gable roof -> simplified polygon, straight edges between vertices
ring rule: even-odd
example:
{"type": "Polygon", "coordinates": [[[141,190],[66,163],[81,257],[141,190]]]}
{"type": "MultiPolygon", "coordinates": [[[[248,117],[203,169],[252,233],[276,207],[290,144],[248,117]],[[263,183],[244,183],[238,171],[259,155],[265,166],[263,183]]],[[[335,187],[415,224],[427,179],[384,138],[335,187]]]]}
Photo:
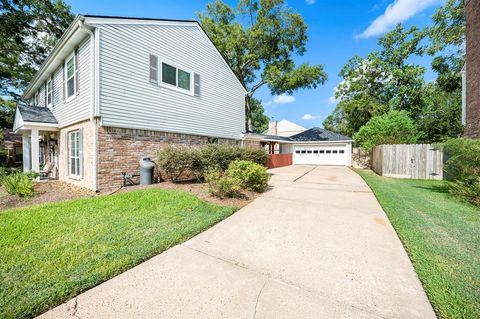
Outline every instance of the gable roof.
{"type": "Polygon", "coordinates": [[[289,138],[293,141],[302,142],[325,141],[351,141],[353,138],[336,133],[317,127],[312,128],[298,134],[292,136],[289,138]]]}
{"type": "MultiPolygon", "coordinates": [[[[221,53],[198,21],[194,20],[166,19],[130,17],[97,15],[77,15],[70,25],[56,44],[26,88],[23,94],[23,99],[28,99],[33,93],[34,89],[38,88],[41,83],[37,83],[38,81],[43,82],[44,73],[52,63],[59,57],[63,59],[65,55],[62,49],[70,42],[73,37],[75,41],[81,41],[77,39],[84,37],[92,31],[96,27],[88,23],[100,24],[104,19],[103,23],[116,24],[125,23],[143,24],[153,23],[176,24],[189,24],[198,27],[207,38],[229,70],[244,90],[246,92],[247,90],[244,84],[242,83],[226,60],[225,56],[221,53]]],[[[58,60],[57,63],[51,68],[55,70],[58,66],[58,60]]]]}
{"type": "Polygon", "coordinates": [[[52,112],[48,108],[44,107],[22,105],[18,104],[17,107],[19,113],[24,122],[54,124],[58,124],[56,119],[52,112]]]}

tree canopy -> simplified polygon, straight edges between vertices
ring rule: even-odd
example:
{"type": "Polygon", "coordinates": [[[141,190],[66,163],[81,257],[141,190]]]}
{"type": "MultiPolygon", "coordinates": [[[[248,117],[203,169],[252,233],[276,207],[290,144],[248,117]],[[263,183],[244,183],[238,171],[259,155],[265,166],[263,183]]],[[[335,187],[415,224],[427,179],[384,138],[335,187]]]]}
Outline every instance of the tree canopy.
{"type": "Polygon", "coordinates": [[[340,72],[343,81],[338,85],[336,96],[340,101],[332,114],[326,118],[323,124],[326,128],[343,134],[352,135],[359,131],[371,119],[393,110],[404,111],[418,125],[420,142],[436,142],[461,135],[463,128],[461,124],[461,70],[465,62],[464,43],[465,20],[464,7],[464,0],[448,0],[433,16],[431,25],[421,30],[415,27],[406,29],[400,24],[393,30],[378,39],[380,49],[369,54],[364,58],[357,56],[350,59],[340,72]],[[424,79],[426,68],[412,62],[412,57],[419,57],[427,54],[433,57],[431,67],[437,74],[436,80],[427,84],[424,79]]]}
{"type": "Polygon", "coordinates": [[[327,76],[322,65],[311,65],[307,63],[296,65],[293,57],[305,54],[307,39],[307,26],[300,15],[285,4],[283,0],[240,0],[235,8],[218,0],[207,5],[206,11],[198,14],[199,19],[202,26],[224,57],[240,81],[248,90],[245,101],[246,113],[246,131],[253,131],[252,114],[253,116],[252,99],[254,94],[261,86],[267,86],[272,94],[278,95],[284,93],[291,94],[296,90],[303,88],[315,88],[326,81],[327,76]]]}

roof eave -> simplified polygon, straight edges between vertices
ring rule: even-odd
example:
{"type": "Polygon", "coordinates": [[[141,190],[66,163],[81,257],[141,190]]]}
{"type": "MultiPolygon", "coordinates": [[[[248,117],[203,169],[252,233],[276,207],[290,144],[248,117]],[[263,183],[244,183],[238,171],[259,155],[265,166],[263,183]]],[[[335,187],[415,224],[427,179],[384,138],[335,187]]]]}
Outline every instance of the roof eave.
{"type": "Polygon", "coordinates": [[[84,16],[78,14],[73,21],[58,41],[50,53],[42,64],[37,72],[30,82],[21,97],[25,100],[29,99],[33,95],[33,90],[38,80],[44,73],[51,63],[54,62],[56,57],[63,48],[68,42],[75,33],[84,26],[82,23],[84,20],[84,16]]]}

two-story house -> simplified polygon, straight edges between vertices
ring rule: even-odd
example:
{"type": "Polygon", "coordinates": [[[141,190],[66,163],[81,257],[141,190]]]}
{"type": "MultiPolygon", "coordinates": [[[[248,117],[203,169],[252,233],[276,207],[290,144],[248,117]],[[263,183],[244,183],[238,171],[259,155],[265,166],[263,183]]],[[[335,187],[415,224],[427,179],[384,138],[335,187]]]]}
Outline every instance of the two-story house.
{"type": "Polygon", "coordinates": [[[154,157],[157,151],[167,144],[197,145],[206,143],[212,139],[225,143],[239,144],[243,136],[245,117],[244,103],[245,89],[197,21],[146,19],[79,15],[74,20],[54,48],[24,92],[23,97],[28,105],[18,105],[14,127],[15,132],[23,134],[23,162],[25,171],[46,171],[55,178],[95,190],[103,190],[121,185],[123,172],[137,172],[141,156],[154,157]]]}

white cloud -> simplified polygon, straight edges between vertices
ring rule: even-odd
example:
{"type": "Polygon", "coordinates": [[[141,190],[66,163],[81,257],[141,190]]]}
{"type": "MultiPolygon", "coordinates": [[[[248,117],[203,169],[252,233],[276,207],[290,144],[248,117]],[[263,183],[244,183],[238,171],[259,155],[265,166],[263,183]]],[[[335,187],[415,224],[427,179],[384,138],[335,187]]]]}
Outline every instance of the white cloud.
{"type": "Polygon", "coordinates": [[[290,95],[282,94],[283,95],[275,96],[273,102],[277,104],[285,104],[292,103],[296,101],[296,99],[295,97],[290,95]]]}
{"type": "MultiPolygon", "coordinates": [[[[337,88],[339,86],[337,86],[333,88],[333,90],[332,95],[329,97],[328,102],[329,105],[336,105],[341,100],[338,98],[336,98],[337,88]]],[[[345,82],[343,81],[342,81],[341,84],[345,82]]]]}
{"type": "Polygon", "coordinates": [[[304,114],[301,118],[301,120],[315,120],[320,118],[322,116],[317,115],[313,115],[306,113],[308,114],[304,114]]]}
{"type": "Polygon", "coordinates": [[[290,95],[282,94],[283,95],[274,96],[273,100],[271,101],[264,102],[261,104],[265,107],[270,106],[274,104],[285,104],[292,103],[296,101],[296,99],[295,97],[290,95]]]}
{"type": "Polygon", "coordinates": [[[357,38],[367,38],[380,35],[392,29],[395,25],[404,21],[414,16],[428,7],[440,2],[442,0],[396,0],[389,5],[388,5],[384,13],[375,19],[363,33],[357,36],[357,38]]]}
{"type": "Polygon", "coordinates": [[[312,5],[317,1],[315,0],[305,0],[305,1],[308,5],[312,5]]]}

